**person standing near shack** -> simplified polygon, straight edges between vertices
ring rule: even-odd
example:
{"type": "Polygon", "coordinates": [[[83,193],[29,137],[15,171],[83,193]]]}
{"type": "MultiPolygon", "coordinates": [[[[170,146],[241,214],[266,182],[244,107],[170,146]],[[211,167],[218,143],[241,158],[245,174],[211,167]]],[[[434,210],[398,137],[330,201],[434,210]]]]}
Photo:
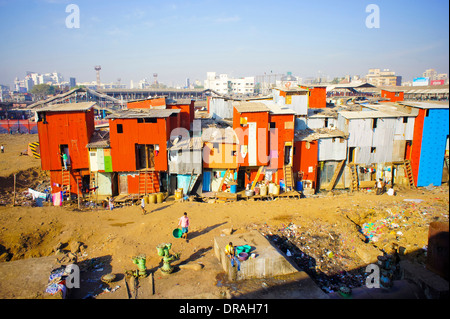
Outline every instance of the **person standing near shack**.
{"type": "Polygon", "coordinates": [[[186,212],[184,212],[184,215],[179,219],[178,226],[181,227],[182,233],[182,239],[183,237],[187,240],[188,229],[190,224],[189,217],[188,217],[186,212]]]}
{"type": "Polygon", "coordinates": [[[64,167],[65,170],[67,170],[67,166],[68,158],[67,154],[64,152],[62,156],[64,167]]]}
{"type": "Polygon", "coordinates": [[[383,194],[384,192],[384,190],[385,186],[383,181],[382,178],[378,178],[380,179],[377,182],[377,189],[376,194],[379,195],[383,194]]]}
{"type": "Polygon", "coordinates": [[[232,268],[233,266],[234,268],[234,264],[236,261],[237,267],[238,269],[236,270],[240,271],[240,262],[238,258],[236,257],[235,253],[235,249],[231,241],[229,243],[225,248],[225,253],[228,258],[230,258],[232,268]]]}
{"type": "Polygon", "coordinates": [[[141,200],[141,208],[144,215],[146,214],[145,205],[145,198],[144,196],[141,200]]]}
{"type": "Polygon", "coordinates": [[[1,148],[1,153],[4,153],[4,146],[2,143],[1,148]]]}

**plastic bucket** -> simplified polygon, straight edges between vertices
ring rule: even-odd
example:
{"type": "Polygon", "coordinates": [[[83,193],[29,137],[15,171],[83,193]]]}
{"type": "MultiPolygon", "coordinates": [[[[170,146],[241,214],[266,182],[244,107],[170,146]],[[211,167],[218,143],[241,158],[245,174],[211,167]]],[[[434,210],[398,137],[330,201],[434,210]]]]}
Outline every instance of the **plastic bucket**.
{"type": "Polygon", "coordinates": [[[296,186],[296,190],[299,191],[303,191],[303,185],[302,181],[297,181],[296,186]]]}
{"type": "Polygon", "coordinates": [[[268,192],[269,194],[273,194],[275,185],[277,184],[273,183],[270,183],[268,188],[268,192]]]}
{"type": "Polygon", "coordinates": [[[156,196],[157,198],[156,194],[149,194],[148,196],[148,200],[150,204],[152,204],[156,203],[156,196]]]}
{"type": "Polygon", "coordinates": [[[144,200],[145,204],[149,204],[149,195],[145,195],[144,198],[144,200]]]}
{"type": "Polygon", "coordinates": [[[173,230],[173,233],[172,233],[175,238],[181,238],[182,234],[182,233],[181,229],[177,228],[173,230]]]}
{"type": "Polygon", "coordinates": [[[164,193],[157,193],[157,203],[162,203],[164,199],[164,193]]]}
{"type": "Polygon", "coordinates": [[[237,193],[237,185],[230,185],[230,192],[233,193],[237,193]]]}

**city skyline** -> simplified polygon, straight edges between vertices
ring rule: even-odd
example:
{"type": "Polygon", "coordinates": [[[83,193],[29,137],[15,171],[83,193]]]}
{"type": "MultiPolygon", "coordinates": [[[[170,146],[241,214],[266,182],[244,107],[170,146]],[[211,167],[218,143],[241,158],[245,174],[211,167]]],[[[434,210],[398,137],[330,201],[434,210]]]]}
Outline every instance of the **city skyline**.
{"type": "Polygon", "coordinates": [[[186,78],[203,81],[209,71],[228,74],[232,77],[257,76],[265,73],[284,74],[288,72],[303,78],[325,75],[331,78],[352,75],[365,76],[370,68],[391,69],[405,81],[410,81],[432,67],[440,73],[449,73],[449,32],[448,3],[442,1],[420,2],[394,1],[378,1],[380,28],[368,28],[365,21],[371,13],[365,11],[370,2],[350,1],[345,4],[327,1],[314,2],[290,1],[279,4],[267,1],[169,1],[137,1],[97,2],[56,0],[0,0],[0,20],[4,31],[0,56],[0,84],[12,85],[16,77],[23,78],[28,70],[39,73],[58,72],[63,74],[66,81],[73,76],[80,82],[96,81],[95,65],[102,65],[101,83],[114,83],[119,77],[125,85],[147,78],[151,81],[155,72],[160,82],[178,85],[185,83],[186,78]],[[65,10],[71,2],[79,8],[79,28],[68,28],[67,20],[71,13],[65,10]]]}

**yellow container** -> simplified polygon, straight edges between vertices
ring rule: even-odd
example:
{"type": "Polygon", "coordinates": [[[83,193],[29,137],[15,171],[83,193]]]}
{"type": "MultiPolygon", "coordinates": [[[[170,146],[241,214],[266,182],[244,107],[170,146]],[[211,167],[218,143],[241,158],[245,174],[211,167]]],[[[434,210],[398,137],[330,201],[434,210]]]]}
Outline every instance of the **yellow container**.
{"type": "Polygon", "coordinates": [[[175,200],[178,200],[182,198],[183,196],[183,190],[181,187],[179,190],[178,188],[175,192],[175,200]]]}
{"type": "Polygon", "coordinates": [[[152,204],[156,203],[157,199],[157,195],[155,194],[149,194],[148,197],[149,203],[152,204]]]}
{"type": "Polygon", "coordinates": [[[273,195],[279,195],[280,191],[280,187],[279,185],[275,185],[273,189],[273,195]]]}
{"type": "Polygon", "coordinates": [[[157,203],[162,203],[164,199],[164,193],[157,193],[157,203]]]}
{"type": "Polygon", "coordinates": [[[145,195],[144,198],[144,200],[145,204],[149,204],[149,195],[145,195]]]}

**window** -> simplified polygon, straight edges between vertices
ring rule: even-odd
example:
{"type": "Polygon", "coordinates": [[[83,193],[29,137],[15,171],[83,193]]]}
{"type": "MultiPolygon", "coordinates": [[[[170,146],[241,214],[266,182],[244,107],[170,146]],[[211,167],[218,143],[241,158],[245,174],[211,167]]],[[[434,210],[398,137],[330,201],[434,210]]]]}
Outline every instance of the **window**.
{"type": "Polygon", "coordinates": [[[371,147],[371,153],[374,154],[376,153],[376,147],[371,147]]]}
{"type": "Polygon", "coordinates": [[[123,132],[123,125],[121,124],[117,124],[117,132],[118,134],[122,134],[123,132]]]}
{"type": "Polygon", "coordinates": [[[372,130],[373,129],[377,128],[377,120],[379,119],[375,118],[373,120],[372,130]]]}
{"type": "Polygon", "coordinates": [[[157,119],[155,118],[144,118],[144,123],[157,123],[157,119]]]}
{"type": "Polygon", "coordinates": [[[270,128],[276,128],[276,123],[274,122],[270,122],[270,128]]]}
{"type": "Polygon", "coordinates": [[[407,117],[403,117],[403,123],[407,123],[408,122],[408,118],[407,117]]]}

